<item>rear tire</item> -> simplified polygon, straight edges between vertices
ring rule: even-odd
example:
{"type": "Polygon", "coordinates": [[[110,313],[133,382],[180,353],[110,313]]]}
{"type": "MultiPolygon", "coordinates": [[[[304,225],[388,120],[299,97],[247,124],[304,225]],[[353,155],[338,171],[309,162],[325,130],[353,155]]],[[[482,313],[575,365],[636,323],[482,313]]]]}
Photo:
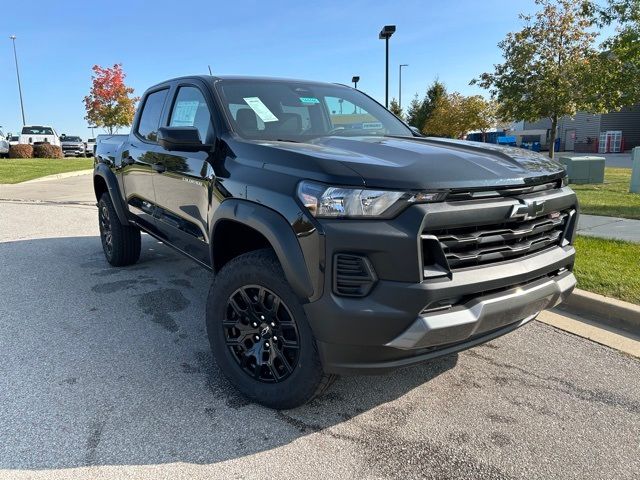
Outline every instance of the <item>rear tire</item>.
{"type": "Polygon", "coordinates": [[[337,378],[323,371],[314,336],[300,301],[284,278],[284,273],[274,252],[270,249],[263,249],[241,255],[228,262],[215,277],[209,292],[207,306],[207,331],[212,350],[218,366],[231,383],[245,396],[252,401],[274,409],[288,409],[300,406],[323,392],[337,378]]]}
{"type": "Polygon", "coordinates": [[[141,248],[141,236],[139,228],[132,225],[122,225],[119,220],[111,198],[108,192],[104,192],[102,195],[98,204],[98,210],[100,235],[104,253],[107,260],[111,265],[117,267],[130,265],[136,263],[139,259],[141,248]]]}

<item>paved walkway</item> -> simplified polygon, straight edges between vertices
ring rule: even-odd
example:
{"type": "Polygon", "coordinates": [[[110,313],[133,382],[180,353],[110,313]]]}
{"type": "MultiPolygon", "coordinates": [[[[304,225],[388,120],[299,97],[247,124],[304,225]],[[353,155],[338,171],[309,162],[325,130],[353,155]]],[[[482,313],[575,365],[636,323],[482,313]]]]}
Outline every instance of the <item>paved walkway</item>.
{"type": "Polygon", "coordinates": [[[582,214],[579,218],[578,234],[588,236],[611,239],[625,240],[640,243],[640,220],[635,220],[612,217],[582,214]]]}

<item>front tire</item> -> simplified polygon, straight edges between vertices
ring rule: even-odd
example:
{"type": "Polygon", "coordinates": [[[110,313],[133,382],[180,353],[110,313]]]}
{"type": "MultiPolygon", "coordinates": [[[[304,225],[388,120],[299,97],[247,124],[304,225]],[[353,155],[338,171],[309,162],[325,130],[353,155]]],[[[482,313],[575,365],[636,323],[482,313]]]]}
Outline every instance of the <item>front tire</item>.
{"type": "Polygon", "coordinates": [[[270,248],[247,253],[237,257],[226,264],[216,276],[210,290],[207,305],[207,330],[214,357],[222,372],[239,391],[252,401],[273,409],[289,409],[302,405],[323,392],[336,378],[323,372],[315,340],[300,301],[284,278],[284,273],[274,252],[270,248]]]}
{"type": "Polygon", "coordinates": [[[119,220],[110,196],[108,192],[104,192],[101,197],[98,205],[100,234],[103,250],[107,261],[113,266],[117,267],[130,265],[136,263],[139,259],[141,248],[141,236],[139,228],[132,225],[122,225],[119,220]]]}

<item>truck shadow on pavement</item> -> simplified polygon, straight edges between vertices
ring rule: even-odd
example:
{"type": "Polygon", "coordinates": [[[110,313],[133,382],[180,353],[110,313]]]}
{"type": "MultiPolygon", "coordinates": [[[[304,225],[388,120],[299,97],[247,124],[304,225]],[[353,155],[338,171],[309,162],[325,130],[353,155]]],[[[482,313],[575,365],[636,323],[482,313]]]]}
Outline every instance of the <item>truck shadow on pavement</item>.
{"type": "Polygon", "coordinates": [[[211,274],[145,235],[140,263],[124,269],[111,268],[104,259],[98,237],[53,238],[0,243],[4,274],[0,280],[0,379],[0,469],[51,469],[101,465],[149,465],[176,462],[211,464],[276,448],[313,433],[357,442],[356,417],[376,408],[377,427],[389,433],[402,428],[408,413],[391,402],[406,395],[416,404],[422,400],[411,391],[455,366],[458,356],[453,355],[385,376],[340,378],[325,394],[304,407],[292,411],[276,412],[250,403],[230,386],[214,363],[206,336],[203,316],[211,274]]]}

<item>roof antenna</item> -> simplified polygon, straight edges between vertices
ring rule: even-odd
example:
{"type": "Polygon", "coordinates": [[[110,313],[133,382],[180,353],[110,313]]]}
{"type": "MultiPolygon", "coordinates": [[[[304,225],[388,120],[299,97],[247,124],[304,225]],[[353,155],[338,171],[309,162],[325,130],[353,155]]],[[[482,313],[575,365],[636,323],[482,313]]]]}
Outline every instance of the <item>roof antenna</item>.
{"type": "Polygon", "coordinates": [[[212,73],[210,65],[208,65],[208,68],[210,76],[212,76],[212,73]]]}

